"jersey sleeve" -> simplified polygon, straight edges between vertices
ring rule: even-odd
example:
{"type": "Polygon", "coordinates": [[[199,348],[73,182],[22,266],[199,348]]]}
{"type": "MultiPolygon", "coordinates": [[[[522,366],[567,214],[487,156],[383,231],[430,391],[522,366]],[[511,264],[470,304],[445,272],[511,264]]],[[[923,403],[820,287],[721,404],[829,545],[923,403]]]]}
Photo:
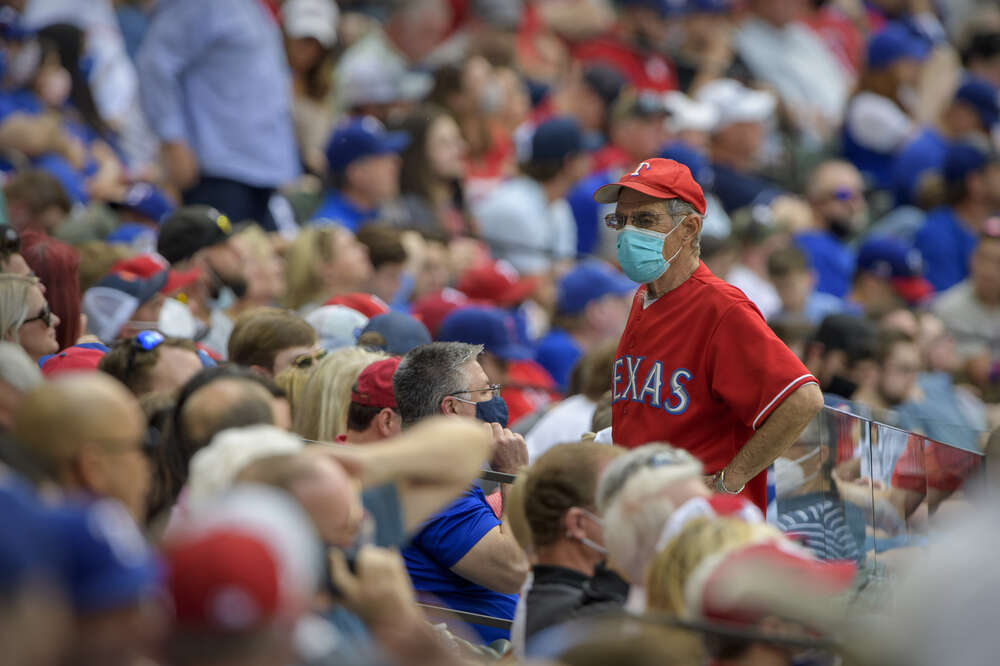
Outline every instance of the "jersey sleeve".
{"type": "Polygon", "coordinates": [[[709,343],[708,366],[713,396],[724,402],[738,419],[755,431],[781,403],[799,387],[809,383],[818,383],[792,351],[768,328],[761,314],[749,303],[738,303],[724,312],[709,343]]]}
{"type": "Polygon", "coordinates": [[[433,560],[444,568],[451,568],[489,532],[501,523],[486,502],[481,490],[475,488],[470,490],[430,520],[413,541],[433,560]]]}

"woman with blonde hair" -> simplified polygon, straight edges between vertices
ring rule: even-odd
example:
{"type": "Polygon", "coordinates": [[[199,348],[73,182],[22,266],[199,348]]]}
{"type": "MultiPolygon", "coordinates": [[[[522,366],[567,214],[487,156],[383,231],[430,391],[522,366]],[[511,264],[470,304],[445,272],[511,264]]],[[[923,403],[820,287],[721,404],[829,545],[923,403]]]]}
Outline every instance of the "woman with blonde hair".
{"type": "Polygon", "coordinates": [[[293,430],[306,439],[320,441],[331,442],[346,431],[348,410],[352,389],[362,371],[370,364],[381,359],[388,358],[387,354],[356,347],[350,347],[337,350],[326,355],[315,367],[300,396],[296,397],[293,409],[293,430]]]}
{"type": "Polygon", "coordinates": [[[19,344],[35,362],[43,356],[55,353],[60,349],[55,332],[61,320],[50,309],[37,277],[8,274],[0,274],[0,339],[19,344]]]}
{"type": "Polygon", "coordinates": [[[300,355],[285,369],[276,376],[274,381],[284,393],[290,408],[293,421],[299,404],[305,394],[305,388],[319,362],[328,354],[324,349],[300,355]]]}
{"type": "Polygon", "coordinates": [[[350,231],[338,225],[312,226],[303,230],[287,249],[285,257],[286,267],[286,307],[298,310],[304,314],[321,305],[334,295],[362,291],[373,275],[373,270],[366,247],[360,243],[350,231]]]}

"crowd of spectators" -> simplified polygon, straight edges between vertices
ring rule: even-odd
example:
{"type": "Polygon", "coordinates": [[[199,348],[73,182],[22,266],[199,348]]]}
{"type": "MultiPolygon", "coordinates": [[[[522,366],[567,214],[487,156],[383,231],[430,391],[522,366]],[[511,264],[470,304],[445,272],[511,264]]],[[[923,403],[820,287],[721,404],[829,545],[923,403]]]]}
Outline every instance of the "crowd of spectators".
{"type": "Polygon", "coordinates": [[[13,666],[171,666],[515,663],[788,665],[806,663],[977,664],[994,657],[995,567],[969,573],[967,585],[943,586],[999,515],[982,488],[995,487],[1000,408],[1000,5],[981,0],[1,0],[0,16],[0,660],[13,666]],[[595,200],[595,189],[646,167],[653,157],[681,163],[704,191],[706,212],[698,246],[707,271],[739,288],[819,383],[827,406],[768,473],[767,507],[707,485],[703,461],[665,441],[622,449],[610,436],[617,349],[638,286],[618,268],[615,206],[595,200]],[[953,531],[931,531],[962,515],[953,531]]]}

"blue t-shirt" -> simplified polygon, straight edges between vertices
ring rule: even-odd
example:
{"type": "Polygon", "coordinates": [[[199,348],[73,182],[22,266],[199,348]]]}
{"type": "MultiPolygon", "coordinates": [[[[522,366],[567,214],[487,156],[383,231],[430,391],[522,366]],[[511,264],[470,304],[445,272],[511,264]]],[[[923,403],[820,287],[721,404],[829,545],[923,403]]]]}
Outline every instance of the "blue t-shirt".
{"type": "Polygon", "coordinates": [[[963,225],[951,207],[943,206],[929,212],[922,227],[917,233],[914,239],[914,246],[921,252],[924,266],[924,275],[937,292],[941,292],[964,280],[968,276],[970,259],[977,242],[976,236],[963,225]]]}
{"type": "Polygon", "coordinates": [[[565,197],[571,208],[577,227],[577,250],[579,254],[592,254],[597,248],[600,238],[600,228],[603,223],[602,213],[606,208],[610,213],[613,207],[594,201],[593,195],[596,190],[607,183],[615,182],[618,178],[615,172],[608,170],[602,170],[588,176],[573,186],[565,197]]]}
{"type": "MultiPolygon", "coordinates": [[[[451,567],[464,557],[485,535],[501,524],[487,503],[481,488],[472,487],[445,509],[430,519],[402,552],[414,587],[423,601],[446,606],[453,609],[508,619],[513,619],[518,595],[500,594],[470,581],[451,571],[451,567]]],[[[473,626],[486,643],[502,638],[509,638],[509,631],[489,627],[473,626]]]]}
{"type": "Polygon", "coordinates": [[[844,298],[849,290],[855,269],[856,261],[855,251],[845,243],[839,240],[830,231],[804,231],[795,235],[794,242],[809,258],[811,264],[817,275],[816,291],[834,295],[839,298],[844,298]]]}
{"type": "Polygon", "coordinates": [[[928,127],[923,129],[921,133],[906,145],[894,156],[890,179],[895,197],[896,207],[912,203],[916,194],[915,190],[922,176],[929,171],[940,170],[943,164],[948,145],[947,141],[936,129],[928,127]]]}
{"type": "Polygon", "coordinates": [[[333,223],[339,224],[354,232],[366,222],[375,219],[378,210],[364,210],[359,208],[336,190],[328,190],[324,198],[312,216],[312,224],[319,225],[333,223]]]}
{"type": "Polygon", "coordinates": [[[565,392],[572,371],[578,360],[583,354],[583,350],[570,334],[560,329],[553,329],[541,339],[536,349],[536,361],[546,369],[553,377],[561,391],[565,392]]]}

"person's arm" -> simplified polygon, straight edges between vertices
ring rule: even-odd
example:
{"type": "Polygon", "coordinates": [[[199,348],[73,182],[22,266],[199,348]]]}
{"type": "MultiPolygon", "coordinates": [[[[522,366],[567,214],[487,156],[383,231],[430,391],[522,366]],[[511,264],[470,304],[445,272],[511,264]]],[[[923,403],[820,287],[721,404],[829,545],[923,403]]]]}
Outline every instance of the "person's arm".
{"type": "Polygon", "coordinates": [[[395,482],[403,515],[403,525],[407,532],[412,532],[428,518],[462,493],[477,476],[484,462],[490,458],[493,443],[492,430],[471,419],[442,416],[427,420],[398,436],[383,442],[356,446],[337,445],[329,447],[330,454],[369,488],[395,482]]]}
{"type": "Polygon", "coordinates": [[[500,593],[513,594],[518,592],[529,570],[529,564],[525,555],[516,540],[505,518],[503,523],[489,531],[457,562],[450,568],[453,572],[466,579],[500,593]]]}
{"type": "Polygon", "coordinates": [[[790,446],[794,443],[807,425],[823,407],[823,398],[819,387],[812,382],[798,387],[772,412],[754,434],[724,468],[725,483],[728,489],[737,490],[764,470],[790,446]]]}

